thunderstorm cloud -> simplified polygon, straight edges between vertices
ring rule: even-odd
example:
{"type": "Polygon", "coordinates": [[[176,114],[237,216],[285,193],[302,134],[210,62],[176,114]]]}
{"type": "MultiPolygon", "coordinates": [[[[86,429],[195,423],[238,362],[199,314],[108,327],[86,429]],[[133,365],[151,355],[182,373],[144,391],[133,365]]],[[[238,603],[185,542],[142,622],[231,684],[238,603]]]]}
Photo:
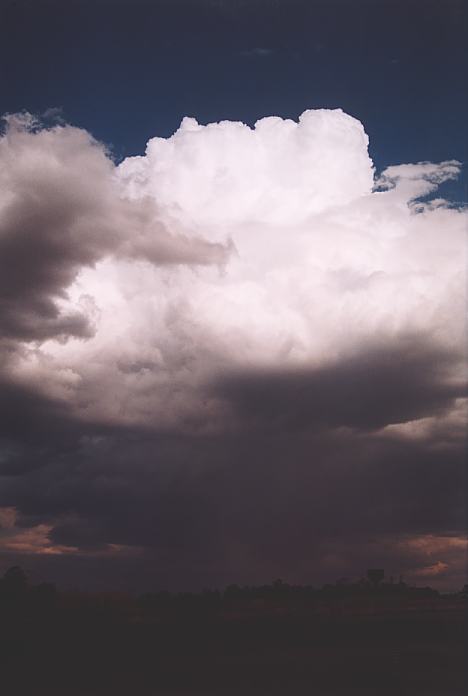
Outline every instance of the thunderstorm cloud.
{"type": "Polygon", "coordinates": [[[102,564],[102,574],[122,563],[136,571],[144,561],[159,582],[222,582],[227,579],[263,580],[291,569],[292,579],[359,572],[368,555],[418,578],[457,584],[462,576],[464,501],[462,483],[466,386],[464,342],[466,211],[437,196],[438,186],[460,174],[459,162],[398,164],[377,174],[368,153],[368,139],[362,123],[339,110],[306,110],[297,122],[269,116],[250,126],[228,121],[204,125],[185,117],[174,136],[149,140],[144,155],[119,162],[86,131],[62,123],[46,129],[28,114],[9,115],[0,142],[0,394],[1,426],[0,548],[13,558],[25,553],[39,565],[45,556],[55,562],[102,564]]]}

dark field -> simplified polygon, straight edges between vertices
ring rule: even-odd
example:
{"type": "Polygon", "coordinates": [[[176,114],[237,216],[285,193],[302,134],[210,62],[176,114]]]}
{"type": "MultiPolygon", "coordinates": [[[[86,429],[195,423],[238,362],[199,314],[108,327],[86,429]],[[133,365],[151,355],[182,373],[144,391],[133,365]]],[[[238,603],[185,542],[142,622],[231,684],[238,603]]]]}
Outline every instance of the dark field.
{"type": "Polygon", "coordinates": [[[197,595],[172,595],[162,593],[136,598],[110,594],[59,594],[50,586],[16,589],[2,587],[0,655],[2,693],[41,696],[156,695],[162,696],[283,694],[289,696],[381,696],[457,696],[466,692],[465,654],[467,645],[466,600],[463,595],[441,596],[430,590],[418,590],[404,586],[330,586],[321,590],[292,587],[277,583],[264,588],[229,588],[225,593],[207,592],[197,595]]]}

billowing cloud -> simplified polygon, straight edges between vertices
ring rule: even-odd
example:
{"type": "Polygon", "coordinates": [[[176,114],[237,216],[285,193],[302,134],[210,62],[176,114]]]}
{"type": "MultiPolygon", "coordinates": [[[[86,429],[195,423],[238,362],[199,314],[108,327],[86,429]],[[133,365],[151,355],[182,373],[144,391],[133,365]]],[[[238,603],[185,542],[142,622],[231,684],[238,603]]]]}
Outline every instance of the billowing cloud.
{"type": "MultiPolygon", "coordinates": [[[[178,131],[170,139],[154,138],[148,142],[145,156],[128,158],[119,165],[119,176],[126,184],[133,198],[140,199],[146,195],[153,197],[176,216],[192,224],[216,226],[211,235],[218,236],[221,230],[243,223],[267,223],[276,226],[290,226],[332,207],[340,207],[371,191],[373,183],[373,167],[367,152],[368,139],[360,122],[339,110],[310,110],[303,113],[298,123],[273,116],[259,120],[253,129],[240,122],[225,121],[202,126],[193,118],[184,118],[178,131]]],[[[245,230],[246,237],[252,233],[245,230]]]]}
{"type": "Polygon", "coordinates": [[[0,142],[0,329],[3,336],[29,340],[73,336],[89,338],[94,330],[93,299],[85,294],[74,303],[70,304],[67,290],[82,268],[94,266],[97,261],[110,254],[148,259],[152,263],[214,263],[223,261],[223,249],[218,245],[213,245],[196,238],[189,240],[178,230],[170,230],[160,218],[155,204],[149,199],[142,201],[136,206],[126,199],[115,178],[115,166],[103,147],[85,131],[67,125],[41,130],[30,115],[6,117],[7,129],[0,142]]]}
{"type": "Polygon", "coordinates": [[[464,344],[466,212],[437,197],[437,186],[460,173],[459,162],[399,164],[375,176],[363,125],[340,110],[306,111],[297,122],[270,116],[252,127],[228,121],[204,126],[187,117],[173,137],[150,139],[145,155],[115,164],[103,147],[86,132],[64,124],[50,129],[12,118],[0,145],[2,188],[0,211],[0,296],[3,366],[2,434],[5,442],[0,467],[5,475],[0,507],[16,510],[31,537],[9,531],[7,544],[30,543],[37,549],[57,549],[69,559],[76,553],[127,555],[134,548],[171,573],[229,580],[229,573],[285,575],[280,566],[295,564],[299,575],[311,574],[313,564],[345,576],[359,563],[382,542],[387,560],[420,577],[428,574],[449,584],[455,550],[426,558],[407,539],[459,538],[464,518],[462,475],[466,400],[464,344]],[[306,537],[312,558],[299,562],[306,537]]]}

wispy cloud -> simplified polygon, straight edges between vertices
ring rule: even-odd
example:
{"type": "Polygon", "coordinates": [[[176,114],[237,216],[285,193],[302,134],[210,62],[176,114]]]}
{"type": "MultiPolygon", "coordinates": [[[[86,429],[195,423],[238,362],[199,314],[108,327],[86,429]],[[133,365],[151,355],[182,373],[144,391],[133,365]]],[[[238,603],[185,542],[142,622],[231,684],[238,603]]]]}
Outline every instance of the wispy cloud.
{"type": "Polygon", "coordinates": [[[266,58],[270,57],[274,53],[273,49],[265,47],[254,47],[249,49],[245,49],[240,52],[240,55],[246,58],[266,58]]]}

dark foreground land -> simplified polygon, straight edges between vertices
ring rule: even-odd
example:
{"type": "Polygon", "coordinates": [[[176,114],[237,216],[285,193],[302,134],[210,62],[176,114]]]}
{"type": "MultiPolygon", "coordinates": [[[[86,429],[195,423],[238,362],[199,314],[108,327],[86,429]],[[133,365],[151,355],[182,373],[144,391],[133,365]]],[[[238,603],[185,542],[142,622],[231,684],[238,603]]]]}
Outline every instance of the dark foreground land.
{"type": "Polygon", "coordinates": [[[123,696],[255,695],[278,694],[289,696],[459,696],[467,692],[466,650],[467,646],[466,601],[463,595],[441,596],[431,590],[419,590],[401,585],[339,585],[315,590],[276,583],[265,588],[229,588],[225,593],[207,592],[197,595],[172,595],[162,593],[136,598],[112,594],[58,594],[52,586],[11,588],[0,585],[0,693],[10,696],[123,696]]]}

